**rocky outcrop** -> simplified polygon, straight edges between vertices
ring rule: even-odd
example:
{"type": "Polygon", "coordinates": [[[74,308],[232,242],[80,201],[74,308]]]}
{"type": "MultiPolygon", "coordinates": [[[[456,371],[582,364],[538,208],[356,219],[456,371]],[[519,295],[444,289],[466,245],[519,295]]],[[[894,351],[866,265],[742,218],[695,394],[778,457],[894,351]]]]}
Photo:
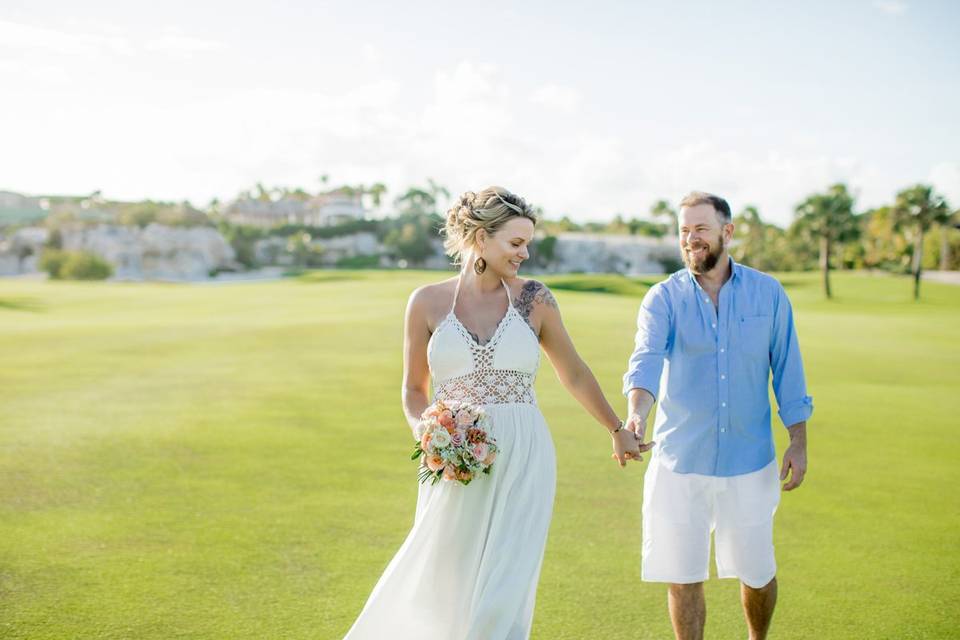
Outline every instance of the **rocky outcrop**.
{"type": "MultiPolygon", "coordinates": [[[[100,225],[93,227],[64,228],[60,230],[63,249],[86,251],[97,255],[111,263],[114,268],[114,280],[193,280],[206,279],[213,271],[236,268],[234,250],[218,231],[207,227],[172,227],[156,224],[151,224],[145,228],[111,225],[100,225]]],[[[37,260],[49,237],[46,228],[31,227],[19,230],[0,242],[0,276],[34,272],[38,270],[37,260]],[[26,259],[21,258],[28,246],[31,252],[26,259]]]]}

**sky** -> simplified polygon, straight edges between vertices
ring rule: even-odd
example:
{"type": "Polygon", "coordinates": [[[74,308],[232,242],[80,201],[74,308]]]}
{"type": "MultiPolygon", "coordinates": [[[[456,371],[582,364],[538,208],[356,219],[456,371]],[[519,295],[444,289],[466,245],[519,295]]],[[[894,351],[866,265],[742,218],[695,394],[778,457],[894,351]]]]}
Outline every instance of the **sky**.
{"type": "Polygon", "coordinates": [[[189,200],[198,206],[232,197],[257,183],[320,190],[324,173],[332,184],[386,183],[389,198],[431,177],[455,194],[499,183],[544,209],[548,217],[585,221],[646,215],[656,198],[677,202],[688,190],[707,190],[727,198],[735,212],[753,204],[767,221],[788,225],[798,201],[841,180],[855,192],[858,210],[890,203],[898,190],[919,182],[931,183],[957,207],[960,203],[960,2],[913,0],[838,0],[834,2],[524,2],[398,2],[88,1],[5,0],[0,7],[0,189],[32,194],[85,194],[99,189],[107,199],[189,200]]]}

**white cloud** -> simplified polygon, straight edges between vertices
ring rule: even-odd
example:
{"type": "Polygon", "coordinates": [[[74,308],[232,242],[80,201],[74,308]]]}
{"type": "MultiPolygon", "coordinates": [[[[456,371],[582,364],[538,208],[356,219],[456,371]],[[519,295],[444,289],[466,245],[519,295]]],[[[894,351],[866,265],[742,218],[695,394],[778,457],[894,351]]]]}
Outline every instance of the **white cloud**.
{"type": "Polygon", "coordinates": [[[568,114],[572,114],[578,110],[581,100],[579,93],[572,88],[553,84],[549,84],[541,86],[534,90],[530,97],[531,102],[548,108],[557,110],[568,114]]]}
{"type": "Polygon", "coordinates": [[[141,39],[115,26],[104,23],[86,23],[70,29],[60,29],[34,26],[16,22],[0,20],[0,47],[7,47],[23,51],[41,51],[63,55],[90,55],[105,54],[133,56],[142,51],[157,51],[181,56],[224,48],[223,43],[190,36],[175,28],[168,28],[158,34],[141,39]]]}
{"type": "Polygon", "coordinates": [[[368,42],[362,45],[361,50],[364,60],[371,64],[378,64],[382,59],[382,53],[378,47],[372,43],[368,42]]]}
{"type": "MultiPolygon", "coordinates": [[[[765,219],[784,225],[790,222],[794,205],[804,197],[842,180],[858,192],[858,209],[890,202],[896,189],[910,182],[852,153],[828,153],[828,145],[817,136],[794,139],[789,135],[765,148],[736,135],[700,140],[699,134],[672,131],[652,143],[649,126],[572,117],[561,109],[544,109],[495,66],[467,61],[437,70],[425,88],[395,76],[378,76],[372,71],[355,84],[323,84],[308,88],[231,90],[215,95],[174,90],[162,95],[121,94],[108,101],[16,99],[0,105],[0,138],[18,153],[0,157],[4,187],[31,192],[104,190],[108,197],[182,199],[204,204],[212,197],[229,198],[256,182],[319,189],[318,175],[328,172],[333,183],[382,181],[390,188],[389,198],[431,176],[455,194],[497,183],[516,191],[554,217],[567,214],[577,219],[608,219],[615,214],[645,215],[656,198],[677,201],[687,190],[702,189],[723,194],[737,211],[747,204],[757,205],[765,219]],[[43,127],[16,124],[43,121],[43,127]]],[[[936,166],[930,178],[954,203],[960,202],[960,170],[955,162],[936,166]]],[[[580,96],[555,85],[546,85],[531,92],[543,100],[565,95],[568,105],[579,109],[580,96]]],[[[343,64],[362,62],[366,54],[361,50],[343,64]]],[[[0,61],[0,73],[18,69],[0,61]]]]}
{"type": "Polygon", "coordinates": [[[148,39],[143,43],[143,48],[148,51],[157,51],[171,53],[183,56],[191,56],[192,54],[219,50],[225,48],[224,43],[190,36],[175,28],[169,28],[162,35],[148,39]]]}
{"type": "Polygon", "coordinates": [[[44,50],[55,53],[70,55],[104,52],[127,55],[132,54],[135,49],[130,40],[121,36],[84,33],[72,33],[50,28],[39,27],[13,22],[0,20],[0,47],[31,50],[44,50]]]}
{"type": "Polygon", "coordinates": [[[909,5],[899,0],[876,0],[874,3],[874,7],[883,13],[890,15],[903,15],[907,10],[909,5]]]}

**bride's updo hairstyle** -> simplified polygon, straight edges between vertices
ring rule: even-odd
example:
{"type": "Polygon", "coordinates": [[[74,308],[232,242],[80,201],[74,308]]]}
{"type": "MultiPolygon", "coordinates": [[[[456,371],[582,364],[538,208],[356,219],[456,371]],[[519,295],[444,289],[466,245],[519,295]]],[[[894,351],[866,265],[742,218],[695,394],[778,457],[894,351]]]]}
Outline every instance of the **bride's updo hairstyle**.
{"type": "Polygon", "coordinates": [[[476,237],[479,229],[484,229],[489,236],[495,233],[510,219],[519,216],[529,218],[535,225],[538,219],[531,206],[526,203],[524,199],[499,186],[490,186],[477,193],[469,191],[462,194],[452,207],[448,210],[444,232],[445,236],[444,245],[447,254],[453,258],[454,264],[458,265],[462,263],[464,255],[470,253],[477,245],[476,237]]]}

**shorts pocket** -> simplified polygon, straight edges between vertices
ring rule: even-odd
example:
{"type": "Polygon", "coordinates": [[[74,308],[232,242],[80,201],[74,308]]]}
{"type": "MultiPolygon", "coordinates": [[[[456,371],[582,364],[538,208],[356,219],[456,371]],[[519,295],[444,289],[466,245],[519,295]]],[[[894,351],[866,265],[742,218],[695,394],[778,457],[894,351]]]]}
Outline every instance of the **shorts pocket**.
{"type": "Polygon", "coordinates": [[[644,491],[643,514],[644,519],[655,519],[661,522],[677,525],[690,525],[709,520],[710,505],[706,487],[701,478],[693,474],[678,474],[662,466],[655,458],[650,463],[644,479],[644,491]]]}
{"type": "Polygon", "coordinates": [[[735,513],[731,514],[733,521],[739,526],[755,526],[770,522],[779,504],[780,498],[780,488],[777,463],[775,459],[765,467],[757,471],[741,476],[735,476],[731,488],[730,497],[735,507],[735,513]]]}

